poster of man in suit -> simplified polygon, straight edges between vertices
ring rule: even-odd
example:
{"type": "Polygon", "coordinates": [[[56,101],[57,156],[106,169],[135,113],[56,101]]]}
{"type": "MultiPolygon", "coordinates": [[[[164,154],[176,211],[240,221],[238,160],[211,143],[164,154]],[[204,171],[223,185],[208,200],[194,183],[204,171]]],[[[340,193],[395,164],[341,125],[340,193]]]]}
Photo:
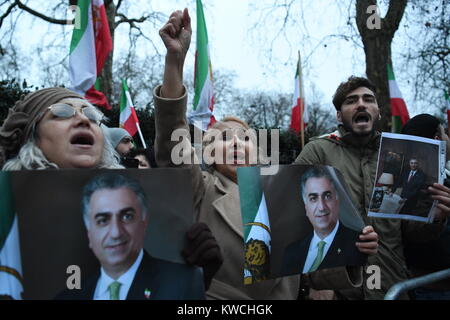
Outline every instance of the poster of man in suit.
{"type": "Polygon", "coordinates": [[[369,216],[388,218],[397,218],[425,222],[431,221],[434,210],[434,203],[428,192],[428,187],[435,183],[443,183],[445,162],[445,144],[438,140],[400,134],[382,133],[380,149],[378,158],[376,178],[373,194],[369,208],[369,216]],[[391,165],[393,156],[397,161],[395,166],[391,165]]]}
{"type": "MultiPolygon", "coordinates": [[[[244,226],[249,225],[253,228],[264,223],[267,227],[261,241],[269,244],[269,255],[265,259],[270,261],[269,268],[269,274],[264,278],[273,278],[327,268],[351,265],[363,265],[367,257],[359,252],[356,245],[364,225],[356,210],[347,191],[347,186],[336,169],[326,166],[298,165],[280,165],[277,175],[260,175],[263,196],[258,197],[265,204],[260,206],[254,222],[250,224],[244,216],[244,226]],[[263,214],[262,209],[267,210],[267,219],[262,219],[263,214]]],[[[238,172],[239,178],[244,177],[243,172],[252,168],[240,168],[238,172]]],[[[248,237],[257,240],[257,232],[250,231],[248,237]]],[[[247,180],[241,178],[239,187],[241,192],[248,188],[240,183],[247,180]]],[[[246,207],[241,203],[243,215],[246,207]]],[[[245,255],[247,260],[248,251],[245,255]]]]}
{"type": "Polygon", "coordinates": [[[180,253],[184,245],[184,236],[193,222],[192,195],[187,192],[177,192],[177,187],[189,183],[189,173],[182,170],[147,170],[130,169],[126,170],[64,170],[41,172],[36,171],[16,172],[12,173],[12,186],[19,223],[20,246],[23,275],[23,299],[106,300],[121,300],[204,299],[203,275],[199,268],[185,263],[180,253]]]}
{"type": "Polygon", "coordinates": [[[329,173],[327,167],[312,167],[305,171],[300,180],[300,193],[305,206],[306,215],[313,229],[306,237],[289,244],[284,253],[282,274],[306,273],[315,271],[324,268],[328,268],[346,265],[363,265],[368,257],[358,251],[355,243],[359,241],[360,232],[347,228],[344,224],[339,221],[339,196],[332,177],[329,173]]]}
{"type": "Polygon", "coordinates": [[[421,189],[425,188],[426,175],[420,167],[419,159],[415,155],[409,159],[409,168],[405,170],[400,178],[395,183],[393,187],[392,192],[394,193],[399,186],[402,190],[400,195],[403,200],[404,198],[404,203],[400,211],[401,214],[406,214],[414,212],[416,206],[420,196],[421,189]]]}

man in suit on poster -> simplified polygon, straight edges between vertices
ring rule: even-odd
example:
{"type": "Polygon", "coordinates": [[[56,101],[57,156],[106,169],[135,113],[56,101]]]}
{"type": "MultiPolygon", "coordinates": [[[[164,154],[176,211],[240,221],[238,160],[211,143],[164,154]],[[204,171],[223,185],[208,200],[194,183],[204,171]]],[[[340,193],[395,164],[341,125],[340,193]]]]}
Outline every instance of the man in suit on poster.
{"type": "Polygon", "coordinates": [[[82,201],[84,222],[88,232],[89,246],[101,264],[101,268],[98,273],[81,284],[81,289],[64,290],[56,299],[73,300],[146,300],[175,299],[204,299],[203,275],[198,267],[169,262],[150,256],[143,248],[144,240],[148,222],[148,209],[147,198],[144,191],[138,182],[128,177],[112,173],[107,173],[93,178],[84,188],[82,201]]]}
{"type": "Polygon", "coordinates": [[[411,157],[409,163],[410,168],[403,173],[399,180],[394,186],[392,192],[394,192],[399,187],[403,188],[400,195],[405,200],[404,204],[400,211],[401,214],[411,214],[413,213],[419,198],[421,189],[424,188],[426,177],[425,173],[420,169],[419,160],[415,157],[411,157]]]}
{"type": "Polygon", "coordinates": [[[318,269],[349,265],[363,265],[367,259],[366,255],[361,253],[357,248],[355,243],[359,240],[360,233],[348,228],[339,222],[339,200],[334,182],[332,178],[325,167],[316,166],[309,169],[302,175],[300,187],[303,200],[305,207],[306,214],[313,227],[313,231],[306,237],[292,243],[286,248],[283,259],[282,272],[283,275],[312,272],[318,269]]]}

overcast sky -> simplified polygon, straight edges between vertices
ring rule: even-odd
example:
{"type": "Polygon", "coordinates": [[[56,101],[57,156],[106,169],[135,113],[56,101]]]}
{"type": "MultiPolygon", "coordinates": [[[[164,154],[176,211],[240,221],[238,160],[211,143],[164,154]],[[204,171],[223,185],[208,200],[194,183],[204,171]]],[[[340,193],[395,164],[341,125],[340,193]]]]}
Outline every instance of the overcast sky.
{"type": "MultiPolygon", "coordinates": [[[[336,7],[336,1],[322,0],[304,0],[303,5],[292,8],[299,23],[287,29],[287,34],[276,36],[280,26],[275,24],[282,19],[282,11],[261,11],[271,0],[203,0],[208,31],[212,64],[213,70],[226,70],[235,72],[237,76],[235,86],[238,88],[275,91],[287,93],[293,93],[293,81],[297,60],[297,50],[301,51],[304,68],[304,78],[307,100],[310,95],[308,89],[313,83],[322,94],[325,107],[332,111],[331,98],[338,84],[352,74],[365,75],[364,53],[362,48],[342,39],[332,38],[322,41],[328,35],[348,32],[345,19],[347,11],[345,6],[336,7]],[[273,49],[271,57],[267,55],[271,42],[273,49]],[[252,29],[257,22],[261,22],[257,29],[252,29]],[[261,19],[259,13],[266,13],[261,19]]],[[[36,55],[35,47],[39,44],[50,40],[43,33],[51,28],[52,32],[66,31],[66,37],[59,37],[56,42],[62,46],[58,54],[61,59],[67,56],[70,39],[70,27],[51,26],[47,23],[37,19],[31,24],[29,15],[24,14],[23,22],[19,27],[19,37],[22,49],[26,52],[30,63],[23,71],[23,76],[35,83],[39,83],[37,74],[42,74],[41,63],[35,59],[36,55]]],[[[165,0],[151,1],[154,10],[170,14],[172,10],[187,6],[192,17],[194,31],[193,40],[186,64],[186,69],[192,70],[194,62],[196,17],[195,1],[165,0]]],[[[419,113],[413,106],[412,84],[408,84],[399,72],[395,73],[411,115],[419,113]]],[[[401,63],[396,60],[405,42],[402,38],[402,25],[394,38],[393,49],[394,68],[401,63]]],[[[148,3],[144,0],[134,0],[129,8],[135,10],[135,15],[139,17],[141,8],[148,3]]],[[[153,37],[160,51],[164,52],[162,43],[158,38],[158,27],[153,30],[145,30],[146,34],[153,37]]],[[[39,3],[48,3],[44,0],[34,0],[28,2],[32,8],[39,9],[39,3]]],[[[116,33],[116,44],[115,53],[122,49],[117,46],[121,37],[127,37],[116,33]]],[[[354,16],[354,3],[349,9],[354,16]]],[[[139,47],[140,52],[145,53],[145,47],[139,47]]],[[[59,63],[58,59],[52,63],[59,63]]]]}

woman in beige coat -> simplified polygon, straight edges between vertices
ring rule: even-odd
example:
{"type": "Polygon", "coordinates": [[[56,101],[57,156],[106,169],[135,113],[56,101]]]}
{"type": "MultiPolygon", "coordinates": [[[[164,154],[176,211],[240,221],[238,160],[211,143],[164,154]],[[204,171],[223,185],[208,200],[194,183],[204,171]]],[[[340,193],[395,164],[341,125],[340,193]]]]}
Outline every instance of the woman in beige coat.
{"type": "MultiPolygon", "coordinates": [[[[206,133],[203,144],[213,146],[211,166],[208,171],[201,171],[191,145],[186,118],[187,93],[183,83],[183,66],[185,57],[189,47],[191,35],[190,18],[186,8],[184,12],[178,11],[173,13],[167,23],[160,31],[160,35],[167,49],[165,70],[163,84],[154,90],[154,97],[156,109],[156,140],[155,144],[156,158],[159,167],[188,167],[192,169],[192,184],[197,221],[206,223],[219,243],[224,259],[222,266],[215,275],[207,294],[209,299],[296,299],[299,292],[300,275],[264,281],[250,285],[244,285],[243,273],[244,261],[243,227],[240,212],[240,204],[236,174],[238,165],[247,166],[255,162],[250,156],[256,147],[255,139],[242,137],[238,133],[248,129],[248,125],[239,119],[231,117],[217,123],[206,133]],[[223,138],[216,138],[223,134],[223,138]]],[[[323,276],[316,279],[315,286],[320,289],[352,284],[346,272],[338,274],[333,273],[333,279],[323,276]]]]}

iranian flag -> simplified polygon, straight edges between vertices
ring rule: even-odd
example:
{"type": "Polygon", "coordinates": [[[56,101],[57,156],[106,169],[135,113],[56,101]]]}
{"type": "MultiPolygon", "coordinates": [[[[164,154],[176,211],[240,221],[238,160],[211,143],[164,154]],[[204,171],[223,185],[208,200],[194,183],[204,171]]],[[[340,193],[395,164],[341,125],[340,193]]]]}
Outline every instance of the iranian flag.
{"type": "Polygon", "coordinates": [[[212,72],[209,47],[207,29],[201,0],[197,0],[197,47],[195,57],[195,71],[194,86],[195,94],[193,104],[193,111],[188,115],[189,121],[197,127],[204,131],[216,121],[213,115],[214,97],[212,78],[212,72]]]}
{"type": "Polygon", "coordinates": [[[388,73],[389,87],[391,108],[392,120],[392,132],[397,133],[401,132],[402,128],[409,119],[409,114],[406,105],[399,88],[395,79],[394,73],[391,65],[389,64],[387,65],[388,73]]]}
{"type": "Polygon", "coordinates": [[[141,132],[139,122],[131,97],[126,81],[122,79],[122,88],[120,104],[120,109],[119,126],[127,130],[129,134],[133,137],[138,131],[144,148],[147,148],[141,132]]]}
{"type": "Polygon", "coordinates": [[[241,211],[244,229],[244,251],[245,255],[244,268],[244,284],[251,284],[268,278],[270,271],[270,262],[271,242],[270,225],[265,198],[262,188],[260,172],[260,167],[247,167],[243,168],[238,168],[238,179],[240,199],[241,211]]]}
{"type": "Polygon", "coordinates": [[[305,105],[304,88],[302,74],[300,52],[299,54],[299,58],[296,71],[294,83],[294,88],[295,88],[294,92],[292,108],[291,121],[290,128],[298,133],[302,132],[307,125],[308,121],[309,121],[308,112],[305,105]],[[303,121],[303,129],[301,125],[303,121]]]}
{"type": "Polygon", "coordinates": [[[11,190],[10,179],[10,173],[0,171],[0,252],[0,296],[7,296],[17,300],[22,299],[23,286],[19,239],[18,226],[18,220],[14,210],[13,197],[11,190]]]}
{"type": "Polygon", "coordinates": [[[111,109],[104,94],[97,90],[95,86],[97,79],[101,72],[108,55],[112,49],[112,42],[106,13],[103,0],[84,0],[77,3],[79,8],[76,19],[80,22],[76,24],[72,36],[69,58],[71,89],[76,92],[84,96],[87,100],[96,105],[106,108],[107,110],[111,109]]]}

